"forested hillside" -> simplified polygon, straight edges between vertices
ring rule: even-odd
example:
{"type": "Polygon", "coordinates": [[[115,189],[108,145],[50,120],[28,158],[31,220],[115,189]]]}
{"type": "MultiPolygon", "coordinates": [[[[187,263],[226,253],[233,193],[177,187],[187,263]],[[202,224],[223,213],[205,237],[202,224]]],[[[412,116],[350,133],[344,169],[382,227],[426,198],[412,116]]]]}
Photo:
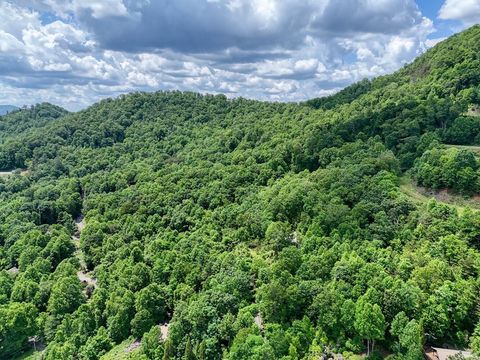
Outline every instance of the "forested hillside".
{"type": "Polygon", "coordinates": [[[46,103],[38,104],[29,108],[25,108],[21,110],[17,109],[9,112],[0,117],[0,143],[4,143],[9,136],[17,137],[22,133],[32,128],[42,127],[52,120],[57,119],[67,114],[68,112],[60,107],[46,103]]]}
{"type": "Polygon", "coordinates": [[[75,114],[44,103],[0,118],[0,170],[27,169],[0,179],[0,359],[14,359],[35,346],[31,359],[219,359],[298,360],[338,354],[353,360],[364,354],[376,358],[421,360],[425,345],[469,348],[480,354],[480,211],[433,200],[421,202],[402,191],[400,184],[406,173],[416,185],[474,199],[480,191],[479,161],[475,146],[480,144],[480,26],[475,26],[441,43],[395,74],[360,82],[331,97],[296,104],[272,103],[180,92],[135,93],[103,101],[75,114]]]}

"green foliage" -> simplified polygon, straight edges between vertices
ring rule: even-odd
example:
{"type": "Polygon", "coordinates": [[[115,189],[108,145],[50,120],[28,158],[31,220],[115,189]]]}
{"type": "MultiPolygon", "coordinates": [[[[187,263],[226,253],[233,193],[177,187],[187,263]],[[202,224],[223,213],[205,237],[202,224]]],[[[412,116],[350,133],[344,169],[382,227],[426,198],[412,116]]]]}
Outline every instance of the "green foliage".
{"type": "Polygon", "coordinates": [[[480,355],[480,323],[478,324],[477,324],[475,328],[470,341],[470,345],[472,349],[475,354],[480,355]]]}
{"type": "Polygon", "coordinates": [[[72,312],[79,307],[79,306],[84,300],[84,298],[80,284],[78,279],[73,276],[59,278],[52,287],[51,293],[48,304],[48,311],[52,314],[61,316],[72,312]]]}
{"type": "Polygon", "coordinates": [[[319,98],[317,98],[306,101],[306,104],[314,108],[319,109],[332,109],[342,104],[346,104],[351,102],[372,89],[372,83],[368,79],[364,79],[342,90],[335,95],[319,98]]]}
{"type": "Polygon", "coordinates": [[[113,346],[107,332],[104,327],[100,327],[97,332],[95,336],[91,337],[86,343],[80,350],[80,359],[85,360],[96,360],[100,358],[104,354],[113,346]]]}
{"type": "Polygon", "coordinates": [[[480,26],[476,26],[442,43],[395,74],[361,82],[333,96],[299,104],[272,103],[180,92],[136,93],[105,100],[73,115],[47,104],[2,117],[4,133],[0,134],[0,169],[28,167],[28,172],[0,177],[0,357],[8,359],[27,349],[28,337],[34,336],[45,345],[44,359],[94,359],[118,355],[116,344],[131,343],[134,336],[141,341],[138,348],[122,352],[125,359],[312,359],[342,353],[354,359],[366,349],[372,359],[387,351],[402,359],[420,359],[423,344],[466,347],[468,342],[478,351],[480,214],[467,209],[460,214],[455,209],[433,201],[424,204],[414,203],[399,190],[399,175],[410,168],[419,184],[433,189],[449,188],[466,195],[478,192],[478,160],[470,150],[442,147],[441,143],[474,144],[478,139],[477,118],[467,108],[479,102],[480,26]]]}
{"type": "Polygon", "coordinates": [[[436,149],[428,150],[417,160],[413,169],[413,173],[417,181],[420,185],[435,189],[450,188],[462,194],[471,194],[480,191],[479,176],[479,166],[478,161],[474,153],[468,150],[459,150],[455,148],[448,149],[436,149]]]}
{"type": "Polygon", "coordinates": [[[164,350],[163,345],[161,341],[161,335],[160,330],[158,326],[154,326],[147,332],[143,335],[141,343],[143,352],[149,360],[162,359],[164,350]]]}
{"type": "Polygon", "coordinates": [[[265,237],[266,244],[270,247],[276,252],[280,252],[284,247],[291,245],[293,238],[292,232],[289,224],[280,222],[272,222],[266,230],[265,237]]]}
{"type": "Polygon", "coordinates": [[[67,111],[57,106],[46,103],[42,103],[28,108],[15,111],[0,117],[0,144],[4,144],[4,151],[0,157],[0,169],[22,168],[26,166],[26,161],[30,154],[29,149],[24,147],[20,149],[19,145],[9,139],[33,129],[41,128],[53,121],[67,114],[67,111]]]}
{"type": "Polygon", "coordinates": [[[139,310],[135,315],[131,322],[131,327],[133,336],[140,337],[152,327],[155,323],[151,313],[147,310],[139,310]]]}
{"type": "Polygon", "coordinates": [[[228,355],[228,360],[235,360],[252,359],[259,360],[263,359],[267,360],[271,360],[275,359],[273,349],[269,345],[261,336],[249,333],[249,331],[242,331],[237,334],[237,336],[233,342],[231,349],[228,355]]]}
{"type": "Polygon", "coordinates": [[[480,142],[480,117],[462,116],[456,119],[455,119],[451,127],[446,131],[445,138],[446,142],[450,144],[458,144],[462,145],[479,144],[480,142]]]}
{"type": "Polygon", "coordinates": [[[404,312],[399,312],[392,322],[390,331],[393,336],[398,337],[397,347],[396,351],[406,359],[413,360],[419,360],[423,359],[423,330],[421,325],[414,319],[409,321],[404,312]]]}
{"type": "Polygon", "coordinates": [[[12,302],[7,305],[0,306],[0,357],[5,358],[10,358],[22,351],[26,347],[28,338],[29,335],[35,333],[36,328],[35,321],[37,311],[33,305],[29,303],[22,303],[12,302]]]}
{"type": "Polygon", "coordinates": [[[371,351],[369,343],[367,346],[367,352],[373,351],[373,345],[375,340],[379,340],[384,338],[384,336],[386,325],[384,316],[379,305],[369,303],[365,297],[360,298],[355,307],[355,316],[354,327],[360,337],[367,340],[368,342],[373,341],[372,347],[371,351]]]}

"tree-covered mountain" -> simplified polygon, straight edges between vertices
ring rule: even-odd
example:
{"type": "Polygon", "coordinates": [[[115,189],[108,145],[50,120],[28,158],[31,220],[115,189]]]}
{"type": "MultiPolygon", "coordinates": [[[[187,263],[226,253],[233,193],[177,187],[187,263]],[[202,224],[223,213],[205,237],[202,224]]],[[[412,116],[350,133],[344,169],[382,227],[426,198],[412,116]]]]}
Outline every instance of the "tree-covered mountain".
{"type": "Polygon", "coordinates": [[[480,211],[445,201],[424,201],[401,188],[405,173],[423,187],[447,191],[453,200],[479,192],[479,165],[475,145],[480,145],[480,25],[445,40],[396,73],[356,84],[331,97],[295,104],[272,103],[180,92],[135,93],[103,101],[75,114],[45,104],[9,115],[0,134],[0,169],[29,169],[0,179],[0,358],[12,359],[33,345],[45,349],[32,355],[50,359],[233,359],[314,359],[336,353],[352,360],[365,353],[372,358],[423,359],[423,345],[446,345],[480,351],[480,211]]]}
{"type": "Polygon", "coordinates": [[[18,110],[18,107],[11,105],[0,105],[0,116],[7,114],[16,110],[18,110]]]}
{"type": "Polygon", "coordinates": [[[48,103],[42,103],[30,107],[26,107],[22,109],[18,109],[5,115],[0,117],[0,144],[4,143],[7,139],[12,137],[15,138],[19,136],[27,130],[34,128],[41,128],[49,122],[59,118],[69,113],[65,109],[48,103]]]}

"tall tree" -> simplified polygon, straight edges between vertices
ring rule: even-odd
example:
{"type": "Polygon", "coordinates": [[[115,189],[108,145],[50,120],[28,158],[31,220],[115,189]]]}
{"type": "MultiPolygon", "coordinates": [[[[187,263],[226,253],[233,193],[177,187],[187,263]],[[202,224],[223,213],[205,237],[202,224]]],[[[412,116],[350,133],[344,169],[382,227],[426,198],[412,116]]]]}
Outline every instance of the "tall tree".
{"type": "Polygon", "coordinates": [[[362,298],[356,303],[355,316],[355,321],[354,325],[357,332],[360,337],[367,340],[367,354],[374,350],[375,340],[379,340],[384,338],[384,336],[386,325],[385,320],[380,307],[376,304],[372,304],[363,298],[362,298]]]}

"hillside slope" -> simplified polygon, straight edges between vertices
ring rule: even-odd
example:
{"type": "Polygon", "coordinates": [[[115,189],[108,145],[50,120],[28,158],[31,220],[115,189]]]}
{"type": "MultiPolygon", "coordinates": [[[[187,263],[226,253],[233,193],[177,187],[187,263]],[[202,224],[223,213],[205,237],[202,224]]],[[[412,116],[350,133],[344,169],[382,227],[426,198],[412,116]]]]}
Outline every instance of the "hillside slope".
{"type": "Polygon", "coordinates": [[[13,358],[31,346],[29,339],[45,345],[44,359],[97,359],[132,336],[138,339],[130,359],[310,359],[329,353],[359,354],[377,351],[397,359],[421,359],[424,344],[470,347],[480,352],[479,298],[480,270],[480,213],[466,209],[460,214],[453,208],[431,200],[423,204],[405,195],[399,187],[399,174],[412,168],[419,180],[432,180],[421,171],[431,166],[449,166],[460,158],[468,165],[446,172],[453,177],[436,179],[449,183],[462,173],[462,179],[475,180],[478,175],[478,160],[468,152],[446,150],[441,143],[479,144],[480,118],[467,115],[469,106],[480,105],[480,26],[476,26],[441,43],[397,73],[357,84],[332,97],[298,104],[272,103],[180,92],[136,93],[101,102],[83,111],[59,116],[38,128],[30,127],[13,132],[0,146],[0,168],[29,167],[28,175],[0,179],[0,358],[13,358]],[[78,274],[88,273],[92,281],[82,282],[78,274]],[[469,132],[458,131],[469,125],[469,132]]]}
{"type": "Polygon", "coordinates": [[[69,113],[65,109],[48,103],[44,103],[12,112],[0,117],[0,145],[5,149],[9,149],[9,151],[3,151],[0,157],[0,171],[26,167],[26,161],[29,153],[27,149],[33,145],[30,143],[20,143],[24,140],[18,140],[22,135],[31,130],[37,131],[40,135],[40,129],[51,122],[69,113]]]}

